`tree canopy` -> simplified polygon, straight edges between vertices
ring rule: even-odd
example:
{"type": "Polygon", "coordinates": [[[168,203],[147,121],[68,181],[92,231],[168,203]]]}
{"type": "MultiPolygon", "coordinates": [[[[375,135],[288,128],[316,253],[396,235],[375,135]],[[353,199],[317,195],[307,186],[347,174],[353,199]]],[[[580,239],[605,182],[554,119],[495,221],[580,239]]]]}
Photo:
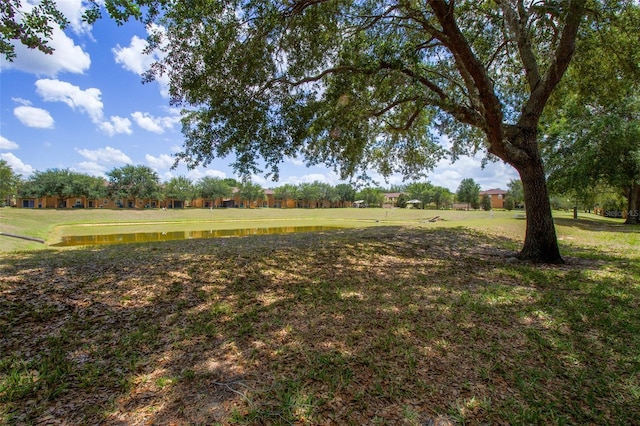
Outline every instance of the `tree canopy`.
{"type": "Polygon", "coordinates": [[[283,205],[286,209],[289,199],[290,200],[296,199],[298,194],[298,189],[294,185],[290,184],[286,184],[275,188],[274,192],[275,198],[283,200],[283,205]]]}
{"type": "Polygon", "coordinates": [[[472,178],[467,178],[462,180],[457,189],[456,196],[458,201],[467,203],[470,207],[476,208],[479,202],[480,185],[475,182],[472,178]]]}
{"type": "Polygon", "coordinates": [[[191,181],[191,180],[184,176],[176,176],[178,177],[173,177],[164,185],[163,190],[165,196],[169,198],[179,200],[185,203],[192,200],[196,197],[196,187],[191,181]]]}
{"type": "Polygon", "coordinates": [[[539,119],[548,100],[570,63],[579,29],[586,13],[585,1],[491,2],[429,0],[424,3],[408,1],[298,1],[286,3],[264,0],[251,2],[168,3],[157,19],[166,27],[166,44],[156,34],[151,40],[167,51],[164,61],[155,65],[152,74],[168,73],[172,101],[187,108],[183,119],[184,149],[177,157],[191,166],[208,163],[215,157],[235,154],[235,168],[243,174],[256,173],[261,160],[276,179],[279,165],[286,157],[303,156],[309,164],[324,163],[346,177],[377,170],[384,175],[396,173],[415,178],[434,166],[444,152],[437,138],[445,134],[453,143],[452,156],[484,149],[489,158],[498,158],[514,166],[521,175],[526,199],[527,231],[521,258],[561,263],[537,139],[539,119]]]}
{"type": "Polygon", "coordinates": [[[107,174],[109,182],[109,190],[113,199],[132,197],[135,199],[154,198],[159,198],[160,190],[158,173],[146,166],[137,165],[127,165],[122,167],[112,169],[107,174]]]}
{"type": "Polygon", "coordinates": [[[356,195],[356,199],[364,201],[365,206],[377,207],[381,207],[384,201],[384,193],[382,189],[378,188],[362,188],[356,195]]]}
{"type": "Polygon", "coordinates": [[[13,170],[5,160],[0,160],[0,206],[5,204],[9,197],[16,195],[17,189],[20,182],[20,175],[15,174],[13,170]]]}
{"type": "Polygon", "coordinates": [[[248,180],[243,182],[238,189],[238,193],[243,200],[246,200],[246,204],[245,207],[249,207],[253,204],[266,198],[264,190],[260,185],[248,180]]]}
{"type": "Polygon", "coordinates": [[[7,60],[12,61],[16,56],[13,41],[17,41],[29,48],[39,50],[45,53],[52,53],[53,49],[48,45],[53,33],[54,26],[64,29],[68,24],[68,20],[58,9],[54,0],[43,0],[37,3],[31,3],[24,8],[20,0],[3,0],[0,6],[0,54],[4,55],[7,60]]]}
{"type": "Polygon", "coordinates": [[[196,190],[202,198],[215,200],[227,198],[232,195],[232,186],[227,183],[223,179],[207,176],[200,179],[196,185],[196,190]]]}
{"type": "Polygon", "coordinates": [[[507,186],[507,192],[506,197],[512,200],[514,206],[519,205],[524,202],[524,192],[521,180],[515,179],[511,179],[507,186]]]}
{"type": "Polygon", "coordinates": [[[568,71],[568,77],[552,100],[553,106],[542,121],[544,137],[542,146],[551,188],[557,193],[569,195],[577,202],[592,204],[595,196],[593,189],[604,185],[615,189],[627,199],[627,224],[640,224],[640,98],[640,39],[637,32],[640,27],[640,11],[637,7],[628,9],[627,13],[615,17],[607,26],[586,32],[573,64],[568,71]]]}

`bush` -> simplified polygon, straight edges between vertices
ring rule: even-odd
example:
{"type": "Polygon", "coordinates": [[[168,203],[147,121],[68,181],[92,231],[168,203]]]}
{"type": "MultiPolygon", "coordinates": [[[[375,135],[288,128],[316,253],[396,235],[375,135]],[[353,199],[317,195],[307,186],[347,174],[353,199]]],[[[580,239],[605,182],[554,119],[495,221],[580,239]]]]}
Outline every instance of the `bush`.
{"type": "Polygon", "coordinates": [[[397,200],[396,206],[399,208],[406,208],[408,199],[406,195],[404,194],[400,194],[397,200]]]}
{"type": "Polygon", "coordinates": [[[481,204],[483,210],[488,211],[492,209],[491,197],[487,194],[482,195],[481,204]]]}
{"type": "Polygon", "coordinates": [[[513,210],[515,207],[515,203],[513,198],[509,196],[508,195],[505,199],[504,204],[504,208],[509,211],[513,210]]]}

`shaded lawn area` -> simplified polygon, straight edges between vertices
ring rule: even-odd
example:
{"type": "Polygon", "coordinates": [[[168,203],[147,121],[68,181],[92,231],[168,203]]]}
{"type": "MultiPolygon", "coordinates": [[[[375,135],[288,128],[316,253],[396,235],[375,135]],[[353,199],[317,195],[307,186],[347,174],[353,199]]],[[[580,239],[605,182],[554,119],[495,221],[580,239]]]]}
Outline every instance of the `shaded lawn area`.
{"type": "Polygon", "coordinates": [[[393,424],[420,425],[439,418],[458,424],[640,424],[640,267],[636,251],[617,256],[587,248],[571,248],[564,266],[536,266],[509,259],[515,241],[463,229],[380,228],[211,240],[194,240],[69,250],[18,253],[0,256],[0,423],[127,424],[323,424],[334,425],[393,424]]]}

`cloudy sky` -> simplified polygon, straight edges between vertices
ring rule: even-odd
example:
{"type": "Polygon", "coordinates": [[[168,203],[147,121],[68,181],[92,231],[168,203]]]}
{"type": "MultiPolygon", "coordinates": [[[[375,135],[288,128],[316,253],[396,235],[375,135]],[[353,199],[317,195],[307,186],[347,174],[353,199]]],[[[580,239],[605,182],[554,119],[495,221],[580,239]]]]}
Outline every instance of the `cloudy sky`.
{"type": "MultiPolygon", "coordinates": [[[[92,26],[83,23],[81,17],[84,10],[81,0],[57,0],[58,5],[72,23],[64,32],[56,29],[51,46],[56,50],[52,56],[17,46],[17,58],[11,63],[0,57],[0,157],[25,178],[35,171],[42,171],[53,168],[65,168],[97,176],[126,164],[145,165],[157,171],[163,181],[181,175],[196,180],[204,176],[235,177],[229,165],[233,159],[227,158],[218,159],[206,168],[188,170],[183,165],[171,171],[172,155],[181,149],[183,139],[180,132],[179,111],[170,107],[165,81],[142,84],[141,76],[156,58],[142,53],[146,45],[147,30],[140,24],[131,22],[119,27],[109,19],[102,19],[92,26]]],[[[427,179],[432,183],[455,191],[462,178],[473,178],[484,189],[505,188],[510,179],[517,178],[517,174],[510,166],[500,163],[489,164],[483,171],[479,155],[475,158],[464,157],[453,163],[443,159],[427,179]]],[[[301,161],[291,159],[281,166],[280,180],[276,183],[256,175],[253,180],[267,188],[289,183],[321,181],[334,185],[341,182],[332,171],[322,167],[306,168],[301,161]]],[[[391,177],[389,184],[402,184],[401,177],[391,177]]]]}

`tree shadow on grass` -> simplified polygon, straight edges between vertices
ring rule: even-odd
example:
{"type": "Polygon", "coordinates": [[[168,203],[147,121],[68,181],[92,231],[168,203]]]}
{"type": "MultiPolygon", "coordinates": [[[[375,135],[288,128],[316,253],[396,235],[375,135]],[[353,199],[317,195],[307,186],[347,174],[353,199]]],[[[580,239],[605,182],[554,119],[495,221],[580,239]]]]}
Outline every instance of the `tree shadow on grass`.
{"type": "Polygon", "coordinates": [[[558,218],[554,218],[554,223],[561,226],[577,228],[587,231],[598,232],[609,232],[632,233],[640,233],[640,226],[631,225],[627,225],[621,222],[619,223],[606,222],[597,220],[580,218],[576,219],[566,218],[558,218]]]}
{"type": "Polygon", "coordinates": [[[175,242],[15,255],[0,259],[1,322],[0,413],[11,423],[61,420],[76,424],[233,424],[423,424],[439,416],[468,423],[601,423],[632,422],[640,417],[633,390],[638,388],[638,289],[610,270],[617,266],[602,262],[589,270],[577,266],[539,267],[509,261],[510,240],[461,229],[414,229],[386,227],[324,233],[175,242]]]}

